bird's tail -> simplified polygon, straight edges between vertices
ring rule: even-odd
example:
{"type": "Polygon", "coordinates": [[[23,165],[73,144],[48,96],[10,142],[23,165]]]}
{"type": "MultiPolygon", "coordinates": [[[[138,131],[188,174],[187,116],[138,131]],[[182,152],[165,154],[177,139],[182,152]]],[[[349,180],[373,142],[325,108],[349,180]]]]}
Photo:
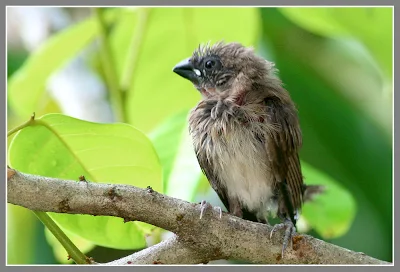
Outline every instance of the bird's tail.
{"type": "Polygon", "coordinates": [[[304,202],[311,201],[315,198],[314,197],[325,192],[326,188],[325,186],[321,185],[305,185],[304,195],[303,198],[304,202]]]}

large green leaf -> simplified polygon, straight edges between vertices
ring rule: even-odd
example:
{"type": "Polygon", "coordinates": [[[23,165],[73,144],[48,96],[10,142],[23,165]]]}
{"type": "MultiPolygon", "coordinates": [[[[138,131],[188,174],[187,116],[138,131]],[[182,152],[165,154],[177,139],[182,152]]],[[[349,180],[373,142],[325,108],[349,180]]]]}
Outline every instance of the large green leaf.
{"type": "MultiPolygon", "coordinates": [[[[59,114],[49,114],[35,120],[35,125],[22,129],[14,138],[8,153],[9,163],[12,167],[27,173],[59,178],[77,180],[79,176],[84,175],[89,182],[105,182],[119,184],[129,184],[143,188],[150,186],[157,191],[162,192],[162,170],[156,153],[151,142],[144,134],[127,124],[100,124],[83,121],[59,114]]],[[[111,217],[80,215],[58,214],[54,213],[50,215],[64,228],[98,245],[123,249],[145,247],[144,234],[149,232],[153,227],[144,223],[136,222],[123,223],[123,219],[111,217]]]]}
{"type": "MultiPolygon", "coordinates": [[[[254,45],[258,37],[260,23],[258,10],[254,8],[168,8],[155,8],[150,10],[149,18],[143,37],[141,48],[132,77],[131,87],[127,95],[126,106],[128,122],[148,133],[169,116],[177,112],[193,107],[200,97],[190,82],[183,79],[172,72],[174,65],[184,58],[189,57],[198,44],[210,41],[215,42],[220,40],[231,41],[238,41],[246,45],[254,45]]],[[[137,14],[126,12],[110,36],[116,68],[120,76],[127,60],[127,54],[131,36],[137,31],[137,14]]]]}
{"type": "MultiPolygon", "coordinates": [[[[41,105],[41,98],[43,97],[47,81],[50,75],[68,62],[71,58],[75,56],[87,45],[97,37],[99,30],[95,18],[89,18],[77,24],[73,25],[58,33],[52,36],[39,48],[33,52],[19,69],[12,76],[8,82],[8,100],[14,111],[21,116],[28,116],[33,112],[37,112],[44,105],[41,105]]],[[[109,10],[106,14],[106,18],[107,22],[113,22],[117,17],[117,10],[109,10]]]]}
{"type": "Polygon", "coordinates": [[[357,8],[351,7],[330,7],[328,8],[280,8],[280,11],[296,23],[308,30],[319,34],[336,37],[340,36],[342,37],[355,38],[364,44],[370,51],[376,60],[381,66],[388,78],[392,78],[392,44],[393,40],[392,35],[393,30],[392,26],[393,20],[393,8],[389,7],[361,7],[357,8]]]}
{"type": "Polygon", "coordinates": [[[304,204],[303,210],[302,214],[309,226],[316,230],[324,239],[331,239],[341,236],[347,232],[353,222],[356,211],[356,203],[353,197],[348,190],[344,189],[339,183],[317,169],[302,161],[302,169],[307,185],[315,184],[324,186],[325,190],[322,194],[318,195],[311,201],[304,204]]]}
{"type": "Polygon", "coordinates": [[[189,201],[193,201],[195,195],[200,182],[203,175],[197,160],[192,143],[191,137],[188,132],[187,116],[188,112],[184,111],[169,118],[149,135],[152,140],[164,169],[164,186],[166,194],[171,196],[189,201]]]}

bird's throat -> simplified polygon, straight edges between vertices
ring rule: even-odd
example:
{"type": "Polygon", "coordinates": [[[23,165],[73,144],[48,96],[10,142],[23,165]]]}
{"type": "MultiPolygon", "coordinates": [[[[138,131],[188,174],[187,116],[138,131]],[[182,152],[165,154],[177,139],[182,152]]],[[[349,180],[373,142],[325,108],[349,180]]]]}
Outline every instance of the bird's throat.
{"type": "Polygon", "coordinates": [[[242,106],[244,104],[245,96],[246,93],[244,92],[240,92],[234,99],[234,103],[238,105],[238,106],[242,106]]]}
{"type": "Polygon", "coordinates": [[[216,89],[214,88],[202,88],[199,90],[201,94],[204,98],[210,98],[216,95],[216,89]]]}

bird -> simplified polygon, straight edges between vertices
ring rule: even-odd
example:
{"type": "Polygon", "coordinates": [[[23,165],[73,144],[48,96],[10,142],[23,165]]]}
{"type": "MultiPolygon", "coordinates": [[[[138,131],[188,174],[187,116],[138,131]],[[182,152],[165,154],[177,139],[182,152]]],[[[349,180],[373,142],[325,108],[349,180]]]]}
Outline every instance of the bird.
{"type": "MultiPolygon", "coordinates": [[[[299,150],[302,145],[302,137],[297,108],[278,76],[274,63],[267,60],[256,54],[254,48],[245,46],[237,42],[228,43],[221,41],[212,45],[208,43],[199,45],[189,58],[184,59],[173,68],[173,72],[190,81],[201,94],[200,102],[189,112],[189,130],[198,162],[213,189],[217,194],[229,213],[246,220],[268,224],[268,215],[278,216],[281,222],[273,227],[271,234],[279,228],[286,228],[282,246],[282,256],[296,231],[296,223],[299,217],[304,200],[318,191],[318,187],[305,185],[300,165],[299,150]]],[[[204,212],[202,207],[200,218],[204,212]]]]}

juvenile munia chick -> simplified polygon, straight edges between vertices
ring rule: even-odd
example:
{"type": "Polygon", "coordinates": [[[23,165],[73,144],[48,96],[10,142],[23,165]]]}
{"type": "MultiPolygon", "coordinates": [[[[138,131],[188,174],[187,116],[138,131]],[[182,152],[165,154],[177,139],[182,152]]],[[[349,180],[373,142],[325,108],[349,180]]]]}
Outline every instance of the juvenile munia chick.
{"type": "Polygon", "coordinates": [[[204,45],[195,50],[192,56],[176,65],[173,71],[183,77],[191,81],[202,96],[201,102],[190,112],[189,127],[198,161],[213,188],[231,214],[249,220],[268,224],[267,218],[270,213],[278,215],[282,222],[274,227],[287,227],[283,244],[282,255],[295,231],[296,222],[299,216],[307,187],[303,182],[298,152],[302,142],[302,137],[296,108],[287,91],[283,88],[280,80],[275,77],[273,64],[256,55],[251,48],[247,48],[238,43],[227,43],[219,42],[212,46],[204,45]]]}

